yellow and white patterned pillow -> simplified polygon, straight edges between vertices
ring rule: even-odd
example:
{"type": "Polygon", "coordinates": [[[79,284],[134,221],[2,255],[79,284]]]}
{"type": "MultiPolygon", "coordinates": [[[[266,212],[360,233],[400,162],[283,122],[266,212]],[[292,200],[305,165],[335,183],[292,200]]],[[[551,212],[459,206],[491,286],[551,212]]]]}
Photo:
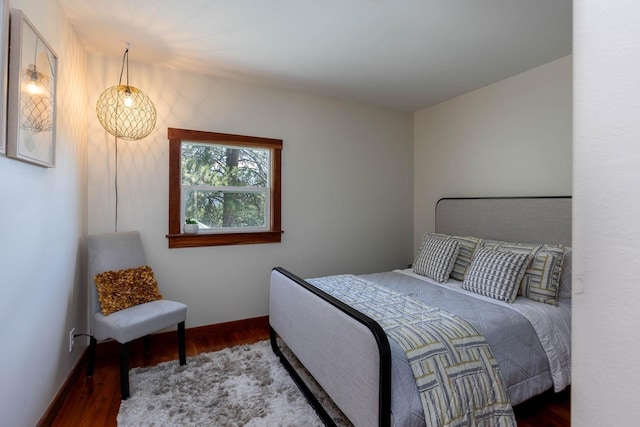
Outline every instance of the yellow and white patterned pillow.
{"type": "Polygon", "coordinates": [[[458,242],[459,251],[454,263],[453,269],[451,270],[450,277],[456,280],[463,281],[468,268],[470,265],[477,250],[481,247],[482,239],[469,236],[456,236],[441,234],[439,233],[427,232],[423,237],[418,253],[420,253],[425,241],[429,238],[435,238],[445,240],[454,240],[458,242]]]}
{"type": "Polygon", "coordinates": [[[484,241],[483,247],[497,250],[505,252],[510,252],[530,255],[532,259],[531,265],[527,269],[520,285],[518,294],[530,299],[552,305],[557,305],[557,300],[561,274],[565,251],[565,247],[561,245],[531,244],[502,242],[496,241],[484,241]]]}

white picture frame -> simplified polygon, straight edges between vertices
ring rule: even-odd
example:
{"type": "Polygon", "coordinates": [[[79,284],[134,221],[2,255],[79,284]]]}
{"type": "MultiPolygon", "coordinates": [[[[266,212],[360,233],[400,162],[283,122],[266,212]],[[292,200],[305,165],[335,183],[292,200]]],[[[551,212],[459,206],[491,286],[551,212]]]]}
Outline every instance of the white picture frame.
{"type": "Polygon", "coordinates": [[[55,167],[56,88],[57,72],[57,57],[54,51],[20,9],[10,9],[10,34],[8,91],[6,156],[44,167],[55,167]]]}
{"type": "Polygon", "coordinates": [[[0,27],[0,100],[0,154],[6,154],[7,125],[7,96],[8,74],[9,28],[9,13],[8,0],[0,0],[0,18],[2,21],[0,27]]]}

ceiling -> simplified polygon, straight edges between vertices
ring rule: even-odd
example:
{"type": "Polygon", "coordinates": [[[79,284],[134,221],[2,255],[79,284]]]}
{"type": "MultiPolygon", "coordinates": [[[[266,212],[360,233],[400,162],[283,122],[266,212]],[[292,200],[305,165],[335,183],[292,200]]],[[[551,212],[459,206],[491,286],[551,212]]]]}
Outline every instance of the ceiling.
{"type": "Polygon", "coordinates": [[[572,53],[572,0],[160,0],[59,0],[89,52],[121,57],[129,42],[131,61],[186,70],[286,89],[298,90],[408,111],[415,111],[565,56],[572,53]]]}

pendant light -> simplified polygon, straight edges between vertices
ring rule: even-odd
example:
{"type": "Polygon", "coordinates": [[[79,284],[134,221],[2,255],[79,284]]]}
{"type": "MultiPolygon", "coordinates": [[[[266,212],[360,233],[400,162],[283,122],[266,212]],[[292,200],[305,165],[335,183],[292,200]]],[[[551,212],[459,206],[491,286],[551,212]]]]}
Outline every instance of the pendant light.
{"type": "Polygon", "coordinates": [[[53,82],[52,78],[38,70],[38,65],[46,64],[51,68],[51,63],[50,59],[46,53],[38,53],[38,38],[36,37],[35,45],[34,60],[27,68],[21,71],[23,102],[20,113],[20,123],[22,128],[30,131],[37,132],[50,131],[53,127],[53,82]]]}
{"type": "Polygon", "coordinates": [[[117,138],[128,140],[138,140],[148,136],[155,127],[157,117],[155,106],[148,96],[139,89],[129,85],[129,72],[128,57],[129,47],[124,52],[120,77],[118,85],[108,88],[99,96],[96,107],[96,113],[101,124],[106,131],[117,138]],[[122,85],[122,78],[125,66],[127,67],[126,84],[122,85]]]}

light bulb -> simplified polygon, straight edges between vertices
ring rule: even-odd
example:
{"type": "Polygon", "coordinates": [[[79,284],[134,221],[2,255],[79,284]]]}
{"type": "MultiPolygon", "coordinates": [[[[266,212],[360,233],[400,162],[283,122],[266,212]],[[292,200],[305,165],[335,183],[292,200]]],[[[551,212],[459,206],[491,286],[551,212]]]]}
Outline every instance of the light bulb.
{"type": "Polygon", "coordinates": [[[26,83],[25,88],[26,92],[30,95],[40,95],[44,93],[45,89],[40,78],[41,74],[37,70],[35,65],[31,64],[25,72],[26,75],[25,82],[26,83]]]}
{"type": "Polygon", "coordinates": [[[38,95],[43,93],[43,89],[41,85],[36,81],[35,80],[31,80],[27,85],[27,90],[29,94],[34,95],[38,95]]]}
{"type": "Polygon", "coordinates": [[[127,92],[123,101],[124,106],[129,108],[133,106],[133,102],[134,103],[132,98],[130,92],[127,92]]]}

